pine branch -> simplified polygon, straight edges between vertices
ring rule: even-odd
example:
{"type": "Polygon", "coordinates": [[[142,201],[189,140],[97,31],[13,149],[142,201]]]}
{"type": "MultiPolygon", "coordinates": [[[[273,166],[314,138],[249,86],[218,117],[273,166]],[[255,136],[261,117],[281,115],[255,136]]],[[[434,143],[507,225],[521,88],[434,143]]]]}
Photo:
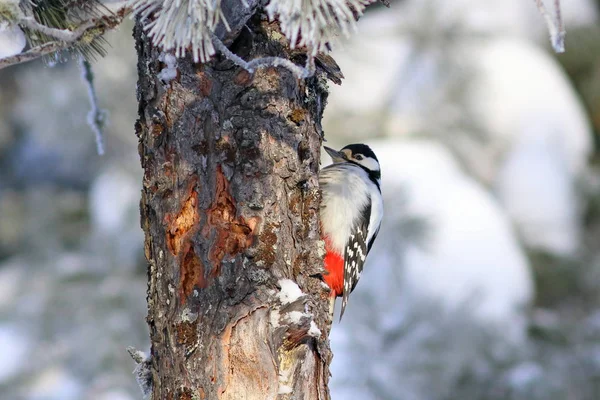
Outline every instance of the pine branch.
{"type": "Polygon", "coordinates": [[[327,50],[329,44],[338,40],[340,35],[348,37],[352,31],[356,30],[356,21],[362,14],[366,6],[374,2],[376,0],[271,0],[265,8],[271,20],[279,19],[283,33],[289,39],[291,48],[306,46],[311,49],[313,57],[319,52],[327,50]]]}
{"type": "Polygon", "coordinates": [[[95,21],[87,21],[82,24],[76,29],[72,31],[65,29],[59,29],[48,27],[39,23],[32,17],[23,17],[17,22],[21,25],[31,30],[37,31],[51,37],[63,42],[73,42],[79,39],[85,32],[87,30],[95,25],[95,21]]]}
{"type": "MultiPolygon", "coordinates": [[[[70,41],[70,32],[87,21],[111,14],[110,10],[99,0],[26,0],[21,2],[21,17],[26,17],[30,20],[18,21],[24,29],[31,47],[35,47],[56,39],[70,41]]],[[[97,55],[106,55],[102,44],[106,43],[104,37],[97,37],[92,40],[78,42],[73,46],[67,49],[67,52],[77,57],[83,55],[88,59],[92,59],[97,55]]],[[[62,51],[50,57],[58,61],[62,58],[62,51]]]]}
{"type": "MultiPolygon", "coordinates": [[[[25,52],[13,56],[0,59],[0,69],[26,62],[31,61],[46,55],[52,54],[58,51],[67,49],[80,43],[89,43],[94,39],[100,37],[106,32],[114,28],[120,24],[125,16],[129,14],[130,10],[125,7],[113,15],[90,20],[83,23],[78,27],[72,31],[55,29],[44,26],[45,33],[39,29],[40,23],[27,22],[32,25],[30,28],[56,38],[59,40],[46,43],[36,46],[25,52]],[[37,28],[31,28],[38,25],[37,28]]],[[[26,16],[26,21],[30,18],[26,16]]]]}
{"type": "Polygon", "coordinates": [[[31,61],[37,59],[46,55],[52,54],[67,47],[64,42],[49,42],[33,48],[27,51],[13,56],[7,57],[0,59],[0,70],[7,67],[31,61]]]}
{"type": "MultiPolygon", "coordinates": [[[[227,5],[225,0],[129,0],[128,4],[133,8],[135,14],[141,18],[145,30],[152,39],[153,44],[167,51],[174,50],[177,57],[183,57],[190,48],[195,62],[207,62],[215,52],[214,33],[221,22],[228,32],[230,28],[221,4],[227,5]]],[[[278,19],[283,33],[289,40],[291,48],[304,47],[311,49],[312,57],[325,50],[341,35],[348,36],[356,27],[356,20],[363,12],[366,6],[377,0],[270,0],[265,8],[271,20],[278,19]]],[[[250,7],[250,2],[245,0],[238,0],[241,7],[250,7]]],[[[234,58],[240,66],[248,67],[234,58]]],[[[283,66],[287,63],[275,61],[283,66]]],[[[255,65],[262,65],[262,60],[255,65]]],[[[296,76],[302,75],[295,71],[296,76]]],[[[267,65],[272,65],[272,59],[267,65]]]]}
{"type": "Polygon", "coordinates": [[[210,35],[221,21],[229,32],[229,26],[223,14],[221,7],[221,0],[130,0],[128,4],[133,8],[135,14],[141,18],[144,25],[144,29],[152,39],[153,43],[166,51],[174,50],[177,57],[185,56],[187,49],[191,47],[191,51],[195,62],[207,62],[215,52],[210,35]],[[153,19],[148,18],[153,14],[153,19]]]}

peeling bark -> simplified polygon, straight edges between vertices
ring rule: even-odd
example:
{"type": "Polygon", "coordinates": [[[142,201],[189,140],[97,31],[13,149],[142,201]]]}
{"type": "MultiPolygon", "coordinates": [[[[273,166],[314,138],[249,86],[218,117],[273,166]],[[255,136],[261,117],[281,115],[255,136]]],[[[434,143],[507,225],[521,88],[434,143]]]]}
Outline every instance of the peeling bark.
{"type": "MultiPolygon", "coordinates": [[[[141,162],[144,172],[141,206],[142,227],[145,233],[145,252],[149,263],[148,316],[152,348],[153,399],[329,399],[327,386],[331,356],[327,337],[329,332],[328,291],[320,280],[322,257],[318,216],[319,199],[317,175],[321,134],[320,122],[327,94],[323,76],[299,82],[285,69],[268,68],[249,73],[218,57],[206,65],[194,64],[189,58],[177,60],[177,78],[163,83],[157,76],[163,67],[159,50],[153,47],[138,23],[134,34],[138,55],[138,85],[139,119],[136,125],[141,162]],[[290,302],[281,300],[279,282],[282,278],[295,281],[304,294],[290,302]]],[[[290,53],[278,25],[255,15],[231,42],[231,49],[246,59],[267,56],[285,57],[301,65],[304,61],[298,52],[290,53]]]]}

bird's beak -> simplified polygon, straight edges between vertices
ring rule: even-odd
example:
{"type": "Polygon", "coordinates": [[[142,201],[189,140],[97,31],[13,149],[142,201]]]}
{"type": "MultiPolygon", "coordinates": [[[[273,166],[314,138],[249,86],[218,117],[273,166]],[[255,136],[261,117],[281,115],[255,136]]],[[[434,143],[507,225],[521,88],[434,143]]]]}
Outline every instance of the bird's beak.
{"type": "Polygon", "coordinates": [[[333,149],[326,146],[323,147],[330,156],[334,162],[342,162],[347,160],[347,155],[343,152],[337,151],[333,149]]]}

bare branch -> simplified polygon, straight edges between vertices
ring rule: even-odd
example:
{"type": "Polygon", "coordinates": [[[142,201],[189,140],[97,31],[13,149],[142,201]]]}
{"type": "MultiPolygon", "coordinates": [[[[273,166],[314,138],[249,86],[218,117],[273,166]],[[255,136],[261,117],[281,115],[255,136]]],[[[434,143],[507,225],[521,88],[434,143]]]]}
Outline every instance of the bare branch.
{"type": "Polygon", "coordinates": [[[304,79],[313,76],[315,70],[314,57],[311,52],[307,53],[307,60],[306,67],[301,67],[286,59],[278,57],[264,57],[255,59],[249,62],[244,60],[229,50],[224,44],[214,33],[210,32],[210,36],[215,47],[221,54],[234,63],[250,73],[254,72],[256,68],[265,67],[283,67],[292,72],[297,79],[304,79]]]}
{"type": "Polygon", "coordinates": [[[555,52],[560,53],[565,52],[564,41],[566,33],[564,27],[561,10],[560,0],[554,0],[555,16],[554,18],[549,14],[542,0],[534,0],[540,13],[544,18],[550,35],[550,39],[555,52]]]}

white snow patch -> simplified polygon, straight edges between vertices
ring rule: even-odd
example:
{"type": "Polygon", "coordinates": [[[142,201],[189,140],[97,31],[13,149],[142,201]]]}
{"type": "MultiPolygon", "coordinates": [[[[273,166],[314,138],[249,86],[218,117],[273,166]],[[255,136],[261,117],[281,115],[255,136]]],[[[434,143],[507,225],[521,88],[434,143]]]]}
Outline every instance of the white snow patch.
{"type": "Polygon", "coordinates": [[[308,335],[316,338],[320,338],[322,333],[313,320],[312,322],[311,320],[310,327],[310,328],[308,332],[308,335]]]}
{"type": "Polygon", "coordinates": [[[158,78],[165,83],[169,83],[169,82],[177,77],[177,70],[176,66],[177,62],[177,58],[172,54],[163,52],[159,56],[159,60],[167,65],[158,73],[158,78]]]}
{"type": "Polygon", "coordinates": [[[290,323],[295,324],[300,324],[302,318],[309,318],[310,316],[311,315],[302,312],[296,311],[291,311],[285,314],[290,323]]]}
{"type": "Polygon", "coordinates": [[[18,25],[9,24],[9,23],[3,20],[0,24],[0,58],[9,57],[21,53],[26,44],[26,39],[24,34],[18,25]]]}
{"type": "Polygon", "coordinates": [[[279,387],[278,394],[288,394],[292,393],[293,390],[292,387],[284,384],[282,384],[280,382],[279,387]]]}
{"type": "Polygon", "coordinates": [[[281,288],[278,294],[278,297],[282,304],[288,304],[293,302],[297,300],[304,295],[304,294],[295,282],[289,279],[282,279],[277,282],[281,288]]]}
{"type": "Polygon", "coordinates": [[[278,381],[279,388],[278,390],[278,394],[288,394],[292,392],[292,387],[290,386],[293,370],[288,366],[287,368],[283,367],[279,372],[278,381]]]}
{"type": "Polygon", "coordinates": [[[139,360],[141,360],[141,362],[148,361],[150,357],[150,353],[146,353],[143,351],[135,349],[132,349],[130,352],[132,357],[135,359],[139,360]]]}

